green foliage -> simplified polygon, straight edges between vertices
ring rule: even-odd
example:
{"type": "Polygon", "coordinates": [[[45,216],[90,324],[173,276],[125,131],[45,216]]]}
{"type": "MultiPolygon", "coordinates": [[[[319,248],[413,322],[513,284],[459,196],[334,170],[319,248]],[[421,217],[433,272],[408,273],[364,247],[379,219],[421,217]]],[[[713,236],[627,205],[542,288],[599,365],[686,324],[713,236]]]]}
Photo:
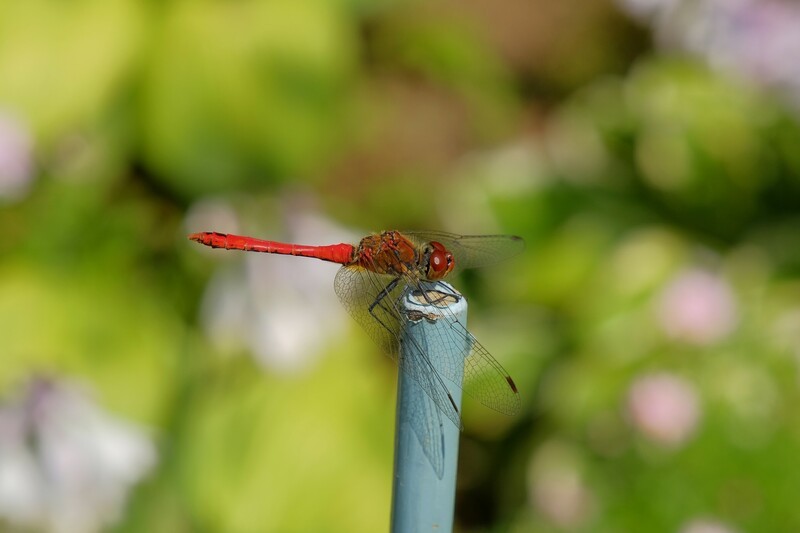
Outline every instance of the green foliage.
{"type": "MultiPolygon", "coordinates": [[[[373,531],[386,529],[390,505],[394,370],[358,329],[331,310],[333,273],[319,266],[319,280],[279,258],[204,251],[184,238],[189,231],[238,229],[268,238],[324,239],[341,233],[331,220],[370,230],[430,228],[475,233],[514,232],[526,238],[527,252],[506,264],[467,274],[455,282],[470,298],[470,329],[516,378],[524,412],[510,419],[465,400],[457,521],[461,531],[678,531],[697,517],[709,517],[740,531],[796,531],[800,420],[795,414],[800,336],[800,129],[795,111],[771,94],[685,58],[658,57],[638,44],[628,72],[600,77],[564,89],[536,86],[558,76],[550,62],[539,70],[518,58],[546,53],[525,36],[486,31],[500,20],[514,21],[511,3],[481,18],[467,8],[410,3],[255,1],[16,0],[0,3],[0,134],[11,116],[34,144],[33,154],[14,154],[0,137],[0,398],[10,397],[29,377],[43,375],[82,383],[104,409],[144,426],[160,448],[158,469],[139,487],[116,526],[119,531],[373,531]],[[6,194],[6,161],[32,159],[23,194],[6,194]],[[654,382],[656,389],[643,404],[636,392],[654,382]],[[649,410],[666,401],[667,423],[649,410]]],[[[630,26],[613,39],[619,20],[587,12],[590,49],[559,44],[560,85],[631,58],[630,26]]]]}

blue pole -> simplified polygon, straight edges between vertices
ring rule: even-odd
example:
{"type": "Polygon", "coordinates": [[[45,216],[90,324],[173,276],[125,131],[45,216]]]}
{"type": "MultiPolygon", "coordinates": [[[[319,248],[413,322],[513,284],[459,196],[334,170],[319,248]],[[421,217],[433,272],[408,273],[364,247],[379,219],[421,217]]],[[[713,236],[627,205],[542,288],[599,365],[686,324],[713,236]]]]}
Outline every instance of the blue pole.
{"type": "Polygon", "coordinates": [[[452,341],[459,337],[446,334],[455,319],[466,325],[467,301],[446,282],[422,284],[428,298],[408,291],[402,296],[401,310],[407,318],[403,325],[403,341],[400,352],[401,366],[410,365],[407,369],[398,373],[398,388],[391,532],[398,533],[433,531],[443,533],[452,532],[455,500],[455,489],[460,428],[439,411],[420,383],[429,389],[445,385],[460,412],[463,363],[456,371],[457,383],[447,380],[439,371],[440,382],[429,368],[419,361],[419,350],[424,351],[435,369],[443,368],[447,358],[464,358],[469,352],[468,340],[463,339],[464,346],[452,345],[452,341]],[[443,293],[451,296],[439,301],[443,293]]]}

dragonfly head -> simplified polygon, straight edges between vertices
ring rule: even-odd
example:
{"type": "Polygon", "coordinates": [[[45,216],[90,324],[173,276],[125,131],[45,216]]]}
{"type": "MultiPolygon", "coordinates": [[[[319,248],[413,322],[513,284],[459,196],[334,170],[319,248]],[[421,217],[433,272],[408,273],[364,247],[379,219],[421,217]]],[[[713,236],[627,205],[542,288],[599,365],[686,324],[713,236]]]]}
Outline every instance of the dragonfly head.
{"type": "Polygon", "coordinates": [[[455,265],[455,261],[453,255],[440,243],[435,241],[431,241],[424,246],[421,261],[421,266],[425,273],[427,280],[433,281],[441,279],[448,275],[453,269],[455,265]]]}

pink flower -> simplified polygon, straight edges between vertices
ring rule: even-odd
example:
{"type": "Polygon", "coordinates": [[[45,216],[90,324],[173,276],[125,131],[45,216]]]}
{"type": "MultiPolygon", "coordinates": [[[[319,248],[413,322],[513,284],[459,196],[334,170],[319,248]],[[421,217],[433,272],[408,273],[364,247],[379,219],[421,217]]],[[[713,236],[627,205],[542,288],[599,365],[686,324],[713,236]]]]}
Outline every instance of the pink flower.
{"type": "Polygon", "coordinates": [[[702,270],[689,270],[678,275],[664,290],[658,303],[658,319],[661,326],[669,337],[697,345],[708,345],[725,337],[734,329],[737,321],[737,309],[733,293],[728,284],[720,278],[702,270]]]}
{"type": "Polygon", "coordinates": [[[28,189],[33,176],[33,142],[29,132],[22,122],[10,115],[0,112],[0,197],[16,199],[24,195],[28,189]]]}
{"type": "Polygon", "coordinates": [[[539,448],[528,468],[528,481],[530,502],[546,519],[562,528],[574,528],[585,524],[590,517],[594,506],[595,498],[582,473],[579,457],[574,449],[565,443],[550,441],[539,448]]]}
{"type": "Polygon", "coordinates": [[[697,395],[692,385],[680,377],[666,373],[656,373],[637,378],[631,387],[628,396],[628,410],[632,424],[641,433],[649,439],[660,444],[673,447],[683,444],[693,433],[700,417],[700,410],[697,395]]]}

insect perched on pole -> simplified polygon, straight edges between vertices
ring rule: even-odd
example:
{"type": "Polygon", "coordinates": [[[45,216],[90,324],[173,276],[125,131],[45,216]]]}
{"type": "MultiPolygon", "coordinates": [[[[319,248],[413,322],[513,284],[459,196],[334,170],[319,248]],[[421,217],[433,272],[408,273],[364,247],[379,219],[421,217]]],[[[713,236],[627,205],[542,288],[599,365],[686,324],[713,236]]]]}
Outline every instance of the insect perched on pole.
{"type": "Polygon", "coordinates": [[[458,431],[462,428],[460,405],[448,384],[453,385],[492,409],[511,416],[519,410],[520,400],[515,383],[506,371],[466,329],[463,318],[452,309],[464,298],[446,283],[431,289],[431,285],[460,270],[493,264],[521,252],[525,245],[520,237],[504,235],[461,236],[437,231],[385,231],[364,237],[358,245],[340,244],[317,246],[292,244],[213,232],[193,233],[188,238],[210,247],[317,258],[342,265],[334,279],[334,289],[344,307],[382,349],[396,361],[404,376],[411,379],[430,401],[430,408],[421,407],[420,415],[428,418],[417,423],[416,433],[425,455],[440,479],[443,472],[441,438],[424,433],[440,426],[441,416],[449,419],[458,431]],[[409,333],[413,326],[425,322],[440,322],[441,327],[435,328],[435,342],[409,333]],[[422,308],[409,308],[403,299],[414,294],[422,308]]]}

